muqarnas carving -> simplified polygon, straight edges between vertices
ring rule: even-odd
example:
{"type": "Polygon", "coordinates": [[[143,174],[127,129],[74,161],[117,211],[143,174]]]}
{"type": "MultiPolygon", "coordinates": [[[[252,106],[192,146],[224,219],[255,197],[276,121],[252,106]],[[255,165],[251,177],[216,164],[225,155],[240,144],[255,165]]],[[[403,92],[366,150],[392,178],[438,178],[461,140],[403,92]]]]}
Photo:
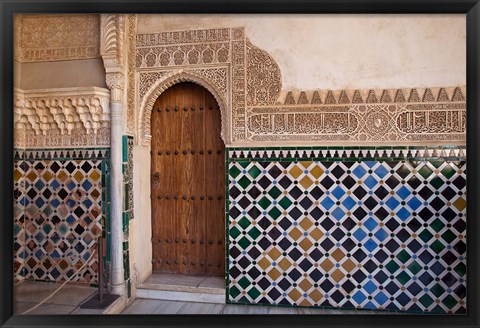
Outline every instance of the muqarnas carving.
{"type": "Polygon", "coordinates": [[[42,90],[15,90],[15,112],[14,116],[15,132],[15,147],[68,146],[84,146],[99,145],[106,146],[110,144],[110,133],[109,90],[95,87],[84,87],[82,88],[48,89],[42,90]]]}

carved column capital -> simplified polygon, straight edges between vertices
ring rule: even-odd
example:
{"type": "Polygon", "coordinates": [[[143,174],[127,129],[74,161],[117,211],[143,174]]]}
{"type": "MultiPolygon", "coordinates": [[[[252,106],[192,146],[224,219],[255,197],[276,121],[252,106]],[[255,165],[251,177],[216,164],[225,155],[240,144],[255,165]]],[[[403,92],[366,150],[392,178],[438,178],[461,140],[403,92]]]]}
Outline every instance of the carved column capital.
{"type": "Polygon", "coordinates": [[[122,102],[123,100],[123,91],[125,88],[125,78],[123,73],[117,72],[115,73],[107,73],[106,76],[106,82],[107,86],[111,91],[111,102],[122,102]]]}

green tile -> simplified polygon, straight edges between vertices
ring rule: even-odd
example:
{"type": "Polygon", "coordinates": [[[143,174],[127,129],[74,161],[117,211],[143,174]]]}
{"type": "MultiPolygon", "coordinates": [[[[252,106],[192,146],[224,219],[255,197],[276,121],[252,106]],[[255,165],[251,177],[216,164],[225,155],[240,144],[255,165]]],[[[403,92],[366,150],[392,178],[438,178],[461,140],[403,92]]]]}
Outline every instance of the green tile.
{"type": "Polygon", "coordinates": [[[425,229],[417,236],[425,242],[428,242],[433,236],[434,235],[427,230],[429,229],[425,229]]]}
{"type": "Polygon", "coordinates": [[[274,199],[275,199],[281,195],[283,193],[275,186],[271,188],[268,192],[269,195],[274,199]]]}
{"type": "Polygon", "coordinates": [[[466,273],[466,265],[463,263],[459,263],[458,265],[454,267],[454,271],[460,276],[464,276],[466,273]]]}
{"type": "Polygon", "coordinates": [[[288,207],[292,205],[292,201],[286,196],[282,198],[278,203],[280,206],[286,210],[288,207]]]}
{"type": "Polygon", "coordinates": [[[236,298],[241,293],[239,289],[235,286],[234,286],[230,288],[229,289],[229,293],[232,298],[236,298]]]}
{"type": "Polygon", "coordinates": [[[243,217],[238,221],[238,225],[244,229],[245,230],[250,224],[251,226],[251,221],[246,218],[247,217],[243,217]]]}
{"type": "Polygon", "coordinates": [[[439,240],[437,240],[431,244],[430,247],[435,253],[439,254],[445,247],[439,240]]]}
{"type": "Polygon", "coordinates": [[[244,189],[250,185],[251,182],[245,175],[236,182],[244,189]]]}
{"type": "Polygon", "coordinates": [[[445,291],[445,289],[438,283],[434,285],[430,290],[437,298],[441,296],[445,291]]]}
{"type": "Polygon", "coordinates": [[[425,165],[417,172],[425,179],[426,179],[434,172],[427,166],[429,165],[425,165]]]}
{"type": "Polygon", "coordinates": [[[451,230],[448,230],[443,234],[441,236],[447,243],[451,244],[457,237],[451,230]]]}
{"type": "Polygon", "coordinates": [[[229,170],[229,173],[231,177],[236,178],[241,172],[240,168],[239,170],[235,165],[232,165],[229,170]]]}
{"type": "Polygon", "coordinates": [[[254,300],[259,296],[261,295],[260,291],[254,287],[253,287],[246,293],[254,300]]]}
{"type": "Polygon", "coordinates": [[[246,249],[249,245],[250,247],[251,242],[247,239],[249,238],[244,237],[242,238],[238,241],[238,244],[241,248],[246,249]]]}
{"type": "Polygon", "coordinates": [[[401,272],[401,273],[396,276],[396,279],[403,285],[404,285],[412,278],[404,271],[401,272]]]}
{"type": "Polygon", "coordinates": [[[385,266],[388,271],[393,274],[393,273],[397,271],[400,267],[394,260],[392,260],[385,266]]]}
{"type": "Polygon", "coordinates": [[[438,232],[442,230],[445,226],[445,225],[441,220],[437,218],[430,224],[430,226],[434,231],[438,232]]]}
{"type": "Polygon", "coordinates": [[[436,190],[437,189],[441,189],[440,188],[445,182],[439,177],[437,176],[433,178],[430,182],[430,184],[434,186],[436,190]]]}
{"type": "Polygon", "coordinates": [[[451,179],[452,176],[456,174],[456,170],[455,170],[448,164],[442,169],[441,173],[448,179],[451,179]]]}
{"type": "Polygon", "coordinates": [[[258,205],[259,205],[265,210],[271,205],[271,201],[266,197],[264,196],[263,198],[258,201],[258,205]]]}
{"type": "Polygon", "coordinates": [[[252,237],[252,239],[256,239],[257,237],[261,235],[261,232],[254,226],[249,230],[248,235],[252,237]]]}
{"type": "Polygon", "coordinates": [[[397,256],[397,257],[402,263],[406,263],[411,257],[409,253],[404,250],[402,250],[397,256]]]}
{"type": "Polygon", "coordinates": [[[424,294],[421,298],[420,296],[419,302],[426,308],[430,307],[433,303],[434,301],[428,294],[424,294]]]}
{"type": "Polygon", "coordinates": [[[449,295],[443,299],[442,302],[442,303],[450,309],[451,309],[458,304],[457,300],[455,298],[450,295],[449,295]]]}
{"type": "Polygon", "coordinates": [[[245,277],[242,277],[238,282],[237,281],[238,285],[244,289],[245,289],[251,284],[249,280],[245,277]]]}
{"type": "Polygon", "coordinates": [[[255,179],[261,172],[261,170],[255,165],[253,165],[251,169],[248,171],[249,175],[255,179]]]}
{"type": "Polygon", "coordinates": [[[407,267],[410,271],[411,272],[415,275],[422,269],[422,266],[420,265],[415,261],[413,262],[407,267]]]}
{"type": "Polygon", "coordinates": [[[276,207],[273,207],[268,213],[271,218],[276,219],[283,213],[276,207]]]}

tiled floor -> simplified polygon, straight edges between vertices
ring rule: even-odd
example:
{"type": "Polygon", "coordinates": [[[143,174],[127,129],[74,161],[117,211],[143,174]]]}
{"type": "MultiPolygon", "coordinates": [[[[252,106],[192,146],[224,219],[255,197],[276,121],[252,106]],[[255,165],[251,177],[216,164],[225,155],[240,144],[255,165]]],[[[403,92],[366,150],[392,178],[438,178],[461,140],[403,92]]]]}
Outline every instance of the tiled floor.
{"type": "MultiPolygon", "coordinates": [[[[40,306],[27,314],[44,314],[48,315],[55,314],[98,314],[102,312],[98,310],[80,309],[78,305],[91,296],[96,293],[97,289],[93,288],[70,285],[66,285],[50,299],[40,306]]],[[[14,314],[21,314],[39,303],[60,287],[60,284],[46,283],[26,281],[14,287],[14,314]]]]}
{"type": "Polygon", "coordinates": [[[136,299],[133,303],[124,310],[121,314],[273,314],[315,315],[336,314],[340,315],[363,314],[389,314],[388,312],[372,311],[361,311],[347,310],[325,309],[297,308],[276,307],[268,306],[249,306],[226,304],[215,304],[173,301],[142,299],[136,299]]]}

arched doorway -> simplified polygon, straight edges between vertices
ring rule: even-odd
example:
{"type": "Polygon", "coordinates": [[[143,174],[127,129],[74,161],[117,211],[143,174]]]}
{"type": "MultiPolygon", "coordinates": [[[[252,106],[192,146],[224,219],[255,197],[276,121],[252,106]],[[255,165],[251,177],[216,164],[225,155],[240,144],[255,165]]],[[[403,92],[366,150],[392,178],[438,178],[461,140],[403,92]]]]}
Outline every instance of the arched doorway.
{"type": "Polygon", "coordinates": [[[225,276],[225,146],[221,138],[221,115],[218,104],[212,94],[203,87],[191,82],[182,82],[171,87],[161,94],[154,105],[151,116],[151,174],[152,238],[152,257],[153,271],[158,272],[214,276],[225,276]]]}

